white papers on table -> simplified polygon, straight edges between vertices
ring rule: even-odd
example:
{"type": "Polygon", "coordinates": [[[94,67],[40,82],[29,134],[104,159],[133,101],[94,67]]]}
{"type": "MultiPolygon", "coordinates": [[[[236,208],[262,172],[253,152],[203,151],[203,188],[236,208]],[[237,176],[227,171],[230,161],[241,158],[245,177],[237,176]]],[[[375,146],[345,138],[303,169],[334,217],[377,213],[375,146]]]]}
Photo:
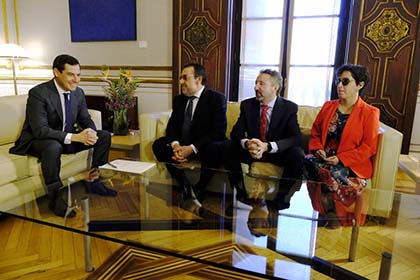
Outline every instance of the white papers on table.
{"type": "Polygon", "coordinates": [[[124,172],[139,174],[142,174],[156,165],[156,163],[148,162],[137,161],[125,160],[118,159],[104,165],[100,166],[100,168],[105,169],[114,170],[124,172]]]}

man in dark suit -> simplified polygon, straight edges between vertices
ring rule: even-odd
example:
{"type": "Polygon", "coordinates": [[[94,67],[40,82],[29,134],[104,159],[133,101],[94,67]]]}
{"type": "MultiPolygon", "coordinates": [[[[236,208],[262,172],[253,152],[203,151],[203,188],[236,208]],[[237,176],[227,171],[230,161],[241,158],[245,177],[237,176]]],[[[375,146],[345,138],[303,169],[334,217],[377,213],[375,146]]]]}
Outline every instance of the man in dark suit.
{"type": "Polygon", "coordinates": [[[254,88],[255,92],[255,98],[250,98],[241,102],[240,115],[231,132],[231,141],[229,141],[227,146],[228,154],[226,161],[226,167],[231,171],[230,176],[231,185],[237,189],[238,194],[242,199],[246,199],[246,195],[241,172],[241,162],[249,164],[255,161],[260,161],[269,162],[284,168],[278,192],[274,202],[277,209],[289,208],[288,201],[285,201],[285,197],[296,182],[296,179],[301,179],[302,174],[304,153],[301,147],[301,136],[299,126],[297,120],[297,105],[277,95],[281,89],[282,78],[277,71],[266,69],[261,71],[256,80],[254,88]]]}
{"type": "MultiPolygon", "coordinates": [[[[193,63],[184,66],[180,78],[180,83],[182,94],[175,97],[173,101],[173,110],[166,129],[166,135],[156,140],[153,145],[153,150],[156,157],[160,162],[182,163],[193,159],[201,161],[202,168],[199,181],[194,188],[195,195],[199,200],[203,198],[205,188],[214,173],[207,168],[216,168],[222,163],[223,142],[226,138],[225,136],[227,123],[226,116],[226,98],[220,93],[205,87],[207,80],[205,68],[199,64],[193,63]]],[[[168,163],[167,168],[171,175],[178,183],[185,199],[192,196],[191,190],[192,186],[182,170],[168,163]]]]}
{"type": "MultiPolygon", "coordinates": [[[[26,117],[21,134],[14,146],[10,149],[10,153],[21,155],[29,154],[39,158],[45,183],[47,187],[49,202],[49,208],[58,216],[65,216],[67,211],[67,203],[59,194],[59,190],[63,185],[59,176],[61,164],[61,154],[75,153],[85,149],[94,148],[91,173],[94,180],[86,183],[87,189],[94,193],[107,196],[115,196],[117,192],[108,188],[100,182],[97,167],[107,163],[110,144],[110,134],[106,131],[97,131],[95,125],[88,112],[83,90],[78,87],[80,80],[80,65],[77,59],[68,55],[58,55],[53,62],[54,79],[36,86],[29,91],[26,109],[26,117]]],[[[67,217],[75,217],[75,211],[67,213],[67,217]]]]}

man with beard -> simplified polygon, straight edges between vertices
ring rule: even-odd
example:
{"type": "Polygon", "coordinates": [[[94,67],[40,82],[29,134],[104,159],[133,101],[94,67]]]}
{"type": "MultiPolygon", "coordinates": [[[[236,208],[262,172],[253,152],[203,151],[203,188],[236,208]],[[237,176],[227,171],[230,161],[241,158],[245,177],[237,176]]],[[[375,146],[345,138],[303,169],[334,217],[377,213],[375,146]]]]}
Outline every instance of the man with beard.
{"type": "Polygon", "coordinates": [[[275,209],[284,209],[290,207],[289,203],[285,200],[287,195],[297,180],[301,179],[303,171],[303,163],[304,153],[301,147],[301,135],[297,119],[297,113],[298,105],[277,95],[281,89],[282,79],[278,72],[270,69],[265,69],[260,71],[254,85],[255,97],[247,99],[241,102],[240,115],[232,130],[227,147],[226,167],[230,170],[230,185],[237,190],[237,199],[247,199],[241,172],[241,162],[250,164],[256,161],[269,162],[284,168],[278,192],[273,202],[275,209]]]}
{"type": "Polygon", "coordinates": [[[223,142],[226,138],[225,136],[227,123],[226,116],[226,100],[223,94],[210,89],[205,86],[207,82],[207,78],[205,69],[203,65],[195,63],[184,65],[180,78],[180,83],[182,94],[175,97],[173,101],[173,110],[166,129],[166,135],[156,140],[153,145],[153,151],[158,161],[168,163],[167,168],[172,177],[178,183],[184,199],[188,199],[192,198],[192,188],[194,188],[194,192],[199,201],[203,199],[206,186],[210,180],[214,173],[208,168],[218,168],[222,161],[223,147],[223,142]],[[200,160],[202,168],[199,182],[193,187],[182,169],[176,167],[173,163],[183,163],[191,160],[200,160]]]}

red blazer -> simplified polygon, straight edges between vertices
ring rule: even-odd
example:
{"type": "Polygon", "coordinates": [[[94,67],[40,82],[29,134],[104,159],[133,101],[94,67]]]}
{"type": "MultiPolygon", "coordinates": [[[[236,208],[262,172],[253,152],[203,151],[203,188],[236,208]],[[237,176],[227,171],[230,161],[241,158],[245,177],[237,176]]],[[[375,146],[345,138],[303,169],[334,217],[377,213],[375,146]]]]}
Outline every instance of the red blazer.
{"type": "MultiPolygon", "coordinates": [[[[379,129],[379,109],[367,104],[360,97],[354,106],[352,111],[343,130],[337,153],[336,155],[345,166],[350,168],[359,178],[371,178],[373,174],[373,168],[372,157],[376,154],[379,129]]],[[[325,103],[318,114],[312,127],[309,143],[309,151],[312,153],[319,149],[324,149],[326,141],[329,123],[336,111],[339,105],[339,100],[333,100],[325,103]]]]}

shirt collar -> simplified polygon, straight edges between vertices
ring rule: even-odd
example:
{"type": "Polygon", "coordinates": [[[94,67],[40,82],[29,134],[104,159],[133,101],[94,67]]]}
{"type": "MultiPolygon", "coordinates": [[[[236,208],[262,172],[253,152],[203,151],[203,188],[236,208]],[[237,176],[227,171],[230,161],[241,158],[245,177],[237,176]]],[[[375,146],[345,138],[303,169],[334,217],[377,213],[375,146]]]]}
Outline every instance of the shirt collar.
{"type": "Polygon", "coordinates": [[[205,86],[202,86],[197,92],[192,95],[194,96],[198,99],[199,99],[201,95],[204,90],[205,86]]]}
{"type": "Polygon", "coordinates": [[[53,80],[57,90],[59,94],[69,93],[67,92],[69,91],[66,91],[61,88],[56,81],[55,77],[53,80]]]}
{"type": "MultiPolygon", "coordinates": [[[[267,106],[268,104],[269,108],[273,108],[277,99],[277,97],[273,99],[273,100],[266,104],[267,106]]],[[[260,102],[261,106],[265,104],[261,102],[261,104],[260,102]]]]}

